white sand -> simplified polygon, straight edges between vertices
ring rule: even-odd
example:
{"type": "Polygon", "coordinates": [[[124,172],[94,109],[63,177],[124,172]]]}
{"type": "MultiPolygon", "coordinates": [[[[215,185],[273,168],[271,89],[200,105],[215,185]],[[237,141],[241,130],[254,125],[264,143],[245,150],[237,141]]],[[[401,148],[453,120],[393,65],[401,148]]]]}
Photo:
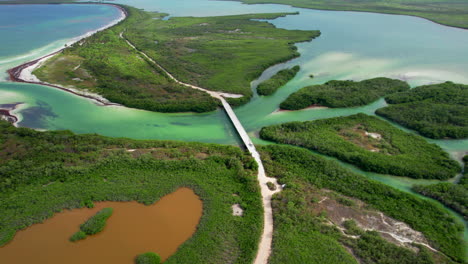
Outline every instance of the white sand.
{"type": "Polygon", "coordinates": [[[117,24],[122,21],[126,18],[126,14],[118,7],[120,14],[119,18],[104,26],[95,30],[89,31],[82,35],[77,37],[73,38],[62,47],[57,49],[46,56],[34,64],[22,70],[19,76],[19,80],[20,79],[27,82],[34,82],[41,83],[41,81],[32,73],[35,69],[39,67],[46,61],[55,55],[55,53],[60,51],[67,47],[72,45],[77,42],[85,38],[89,37],[98,32],[104,30],[117,24]]]}

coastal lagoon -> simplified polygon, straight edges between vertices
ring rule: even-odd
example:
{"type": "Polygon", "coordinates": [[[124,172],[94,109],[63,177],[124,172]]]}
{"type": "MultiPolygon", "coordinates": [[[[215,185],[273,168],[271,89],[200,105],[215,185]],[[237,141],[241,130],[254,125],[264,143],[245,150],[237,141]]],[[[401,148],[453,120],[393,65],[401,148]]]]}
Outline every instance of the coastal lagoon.
{"type": "MultiPolygon", "coordinates": [[[[116,3],[128,4],[151,11],[167,12],[172,16],[206,16],[269,12],[300,12],[297,14],[269,21],[278,27],[290,29],[321,29],[322,35],[313,41],[296,45],[302,56],[289,62],[271,67],[262,74],[258,81],[266,79],[283,68],[300,65],[301,70],[294,79],[271,96],[265,97],[256,96],[247,104],[234,110],[256,143],[268,143],[256,138],[257,131],[263,126],[291,121],[311,120],[362,113],[373,114],[375,110],[386,105],[383,99],[362,107],[335,109],[312,109],[288,112],[278,111],[278,105],[290,94],[307,85],[320,84],[333,79],[348,80],[359,80],[382,76],[407,80],[412,86],[449,81],[468,84],[468,31],[439,25],[424,19],[414,17],[356,12],[323,11],[295,8],[282,5],[246,5],[238,2],[199,0],[121,0],[116,3]]],[[[97,133],[109,136],[142,139],[166,139],[233,144],[237,144],[237,135],[222,110],[203,114],[184,113],[178,114],[164,114],[113,106],[100,106],[89,100],[52,88],[36,85],[2,82],[0,86],[0,104],[23,102],[16,111],[20,119],[19,125],[41,129],[68,129],[78,133],[97,133]]],[[[109,6],[74,5],[26,6],[0,6],[0,14],[8,8],[8,18],[1,25],[16,24],[16,29],[0,28],[2,36],[13,41],[0,44],[3,50],[10,50],[0,55],[1,80],[6,78],[5,70],[37,57],[43,56],[62,46],[72,38],[111,22],[119,16],[118,9],[109,6]],[[24,12],[36,12],[39,7],[43,15],[35,22],[24,21],[24,12]],[[67,20],[80,21],[74,28],[67,28],[67,36],[59,30],[67,20]],[[55,18],[60,8],[82,10],[64,16],[60,19],[55,18]],[[14,42],[27,42],[29,46],[6,49],[7,45],[15,46],[14,42]],[[47,35],[47,42],[36,41],[35,35],[47,35]],[[40,21],[48,26],[35,26],[40,21]]],[[[427,140],[436,143],[458,160],[468,149],[468,140],[427,140]]],[[[407,191],[415,181],[380,175],[366,174],[367,176],[407,191]]],[[[259,82],[254,80],[253,87],[259,82]]]]}

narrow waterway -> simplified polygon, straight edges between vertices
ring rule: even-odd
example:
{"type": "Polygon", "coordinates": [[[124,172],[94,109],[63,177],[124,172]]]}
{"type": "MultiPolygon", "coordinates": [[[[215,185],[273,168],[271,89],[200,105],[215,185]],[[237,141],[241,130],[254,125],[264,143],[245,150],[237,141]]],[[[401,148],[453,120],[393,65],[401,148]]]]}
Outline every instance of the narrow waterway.
{"type": "Polygon", "coordinates": [[[164,197],[153,205],[146,206],[135,202],[102,202],[96,203],[93,209],[82,209],[68,210],[57,214],[43,223],[34,225],[22,231],[17,232],[15,238],[8,244],[0,248],[0,263],[27,264],[31,263],[44,264],[81,264],[85,263],[118,264],[126,264],[133,263],[133,259],[139,254],[147,252],[157,252],[163,261],[174,254],[179,246],[194,234],[202,214],[202,203],[198,196],[191,190],[187,188],[181,188],[176,191],[164,197]],[[114,208],[113,215],[108,219],[106,227],[102,232],[77,242],[69,242],[69,237],[78,230],[80,225],[99,210],[108,207],[114,208]]]}

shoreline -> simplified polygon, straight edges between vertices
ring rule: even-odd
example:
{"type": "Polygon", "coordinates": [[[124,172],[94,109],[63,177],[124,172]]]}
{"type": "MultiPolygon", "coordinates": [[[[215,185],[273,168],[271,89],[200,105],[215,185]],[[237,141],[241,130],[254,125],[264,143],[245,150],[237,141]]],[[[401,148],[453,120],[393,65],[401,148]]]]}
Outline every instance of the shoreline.
{"type": "Polygon", "coordinates": [[[19,118],[15,115],[14,115],[9,111],[11,110],[4,109],[0,109],[0,120],[3,120],[12,123],[16,128],[17,123],[19,120],[19,118]]]}
{"type": "Polygon", "coordinates": [[[41,85],[59,89],[94,101],[100,105],[107,106],[120,106],[120,104],[112,103],[100,95],[62,86],[41,81],[32,73],[35,69],[41,66],[47,60],[63,51],[66,48],[78,42],[95,34],[118,24],[128,17],[127,11],[122,7],[118,5],[105,3],[104,4],[94,3],[90,3],[88,4],[107,5],[117,8],[120,12],[120,17],[112,21],[112,22],[97,29],[89,31],[79,36],[73,38],[62,47],[54,51],[49,54],[7,70],[9,78],[12,82],[25,83],[41,85]]]}
{"type": "Polygon", "coordinates": [[[12,123],[13,126],[17,127],[17,123],[20,121],[19,117],[11,112],[17,109],[17,106],[21,105],[23,103],[14,103],[12,104],[8,104],[0,105],[0,120],[3,120],[12,123]]]}

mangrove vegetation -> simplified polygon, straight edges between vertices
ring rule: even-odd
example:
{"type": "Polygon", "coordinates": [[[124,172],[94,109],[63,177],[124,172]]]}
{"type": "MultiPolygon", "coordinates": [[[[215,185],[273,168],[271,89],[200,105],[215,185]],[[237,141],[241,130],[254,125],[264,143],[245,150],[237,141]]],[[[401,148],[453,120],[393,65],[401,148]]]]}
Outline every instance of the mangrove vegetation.
{"type": "Polygon", "coordinates": [[[347,81],[341,81],[335,80],[329,81],[322,85],[314,85],[305,87],[290,95],[285,101],[280,104],[280,109],[291,110],[297,110],[309,107],[315,105],[324,106],[333,108],[348,107],[352,107],[365,105],[377,100],[381,97],[394,93],[409,90],[410,86],[405,82],[398,80],[381,77],[357,82],[349,80],[347,81]]]}
{"type": "Polygon", "coordinates": [[[113,212],[113,208],[104,208],[98,212],[84,223],[80,226],[80,230],[71,237],[70,240],[72,242],[86,238],[86,236],[88,236],[96,234],[104,230],[104,228],[106,225],[107,219],[111,216],[113,212]]]}
{"type": "MultiPolygon", "coordinates": [[[[455,220],[444,208],[432,201],[421,199],[355,173],[340,166],[337,162],[328,160],[306,149],[289,146],[267,145],[259,148],[266,171],[269,176],[278,178],[280,183],[285,185],[285,189],[273,199],[275,229],[273,239],[273,249],[270,263],[357,263],[342,245],[347,245],[358,258],[366,259],[366,263],[441,263],[464,262],[465,248],[462,240],[463,224],[455,220]],[[320,207],[325,194],[328,200],[333,199],[344,208],[354,207],[357,202],[343,197],[339,199],[333,197],[331,191],[366,203],[361,208],[377,210],[392,218],[407,224],[413,229],[423,233],[430,245],[451,258],[449,259],[442,256],[431,258],[432,251],[421,249],[418,254],[385,243],[373,233],[363,234],[349,223],[345,225],[346,232],[351,235],[358,235],[359,239],[344,237],[342,232],[330,224],[329,214],[335,214],[340,210],[323,211],[327,206],[320,207]]],[[[342,219],[339,214],[338,219],[342,219]]]]}
{"type": "Polygon", "coordinates": [[[468,181],[467,176],[468,170],[468,156],[465,156],[463,160],[465,163],[464,174],[458,183],[452,183],[446,182],[428,185],[417,185],[413,187],[413,190],[423,195],[430,197],[439,201],[448,207],[451,208],[460,214],[468,221],[468,181]]]}
{"type": "Polygon", "coordinates": [[[297,65],[289,69],[285,69],[280,71],[273,76],[269,79],[264,81],[257,86],[257,93],[260,95],[264,95],[266,96],[271,95],[287,83],[294,78],[299,71],[301,67],[297,65]]]}
{"type": "Polygon", "coordinates": [[[376,117],[359,114],[351,116],[304,122],[293,122],[261,128],[260,138],[280,143],[294,145],[307,148],[329,156],[335,157],[345,162],[351,163],[364,170],[378,173],[417,178],[445,180],[454,177],[461,169],[457,162],[453,160],[437,145],[428,143],[424,138],[403,131],[376,117]]]}
{"type": "Polygon", "coordinates": [[[390,106],[378,109],[375,113],[418,132],[423,136],[436,139],[448,138],[461,139],[468,137],[468,85],[458,84],[450,82],[445,83],[420,86],[405,92],[389,95],[385,99],[390,106]]]}

